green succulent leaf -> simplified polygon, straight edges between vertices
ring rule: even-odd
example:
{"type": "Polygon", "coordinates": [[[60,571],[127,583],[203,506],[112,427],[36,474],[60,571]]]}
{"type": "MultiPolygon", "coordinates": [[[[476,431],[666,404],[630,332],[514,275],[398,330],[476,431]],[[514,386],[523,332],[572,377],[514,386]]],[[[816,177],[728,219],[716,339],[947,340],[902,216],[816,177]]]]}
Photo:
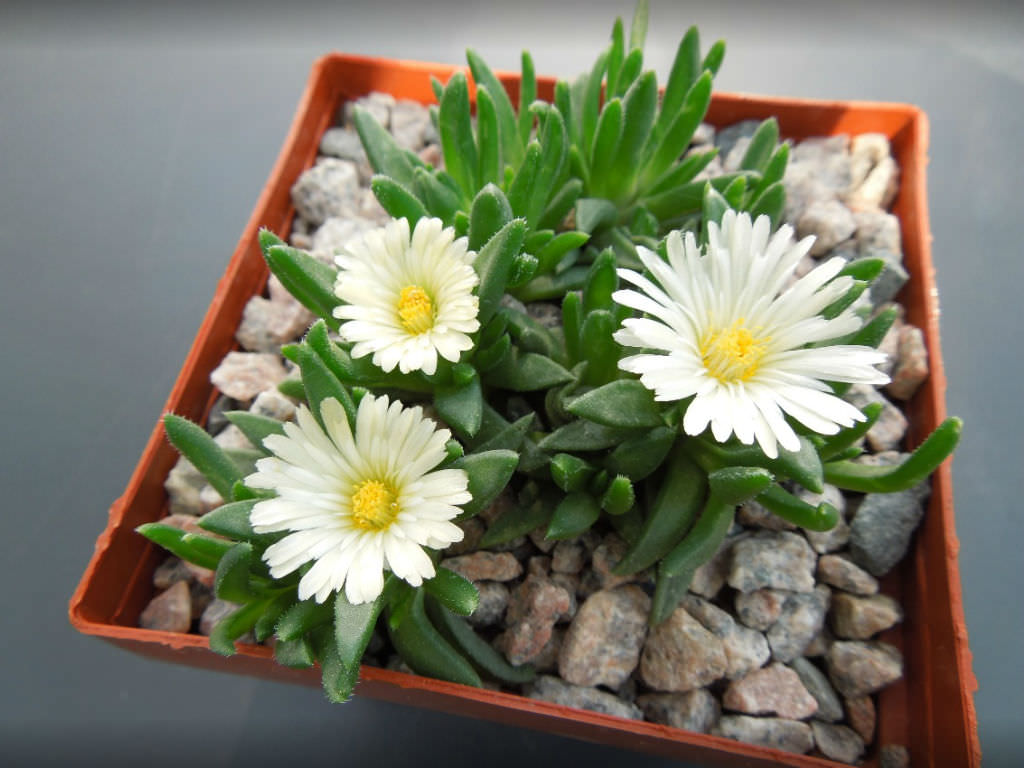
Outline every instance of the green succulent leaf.
{"type": "Polygon", "coordinates": [[[378,201],[393,219],[405,219],[410,223],[410,228],[414,228],[417,222],[422,218],[428,217],[428,213],[423,204],[411,190],[387,176],[375,175],[371,181],[371,189],[378,201]]]}
{"type": "Polygon", "coordinates": [[[574,415],[606,426],[615,427],[636,428],[664,426],[664,419],[655,403],[652,392],[637,380],[629,379],[621,379],[594,389],[582,395],[569,404],[568,411],[574,415]]]}
{"type": "Polygon", "coordinates": [[[279,641],[292,641],[300,638],[315,628],[325,625],[332,621],[334,613],[333,606],[327,603],[317,603],[313,598],[297,602],[284,612],[278,620],[276,628],[276,634],[279,641]]]}
{"type": "Polygon", "coordinates": [[[253,628],[265,609],[266,601],[259,601],[245,605],[222,619],[214,626],[209,638],[209,647],[216,653],[226,656],[233,656],[236,652],[235,641],[253,628]]]}
{"type": "Polygon", "coordinates": [[[513,346],[510,354],[505,356],[497,366],[488,371],[485,377],[489,385],[503,389],[519,392],[526,392],[547,389],[574,380],[573,374],[547,356],[534,353],[521,353],[513,346]]]}
{"type": "Polygon", "coordinates": [[[264,453],[269,453],[263,446],[264,439],[271,435],[284,435],[284,422],[247,411],[227,411],[223,414],[230,422],[238,428],[253,445],[263,449],[264,453]]]}
{"type": "Polygon", "coordinates": [[[550,453],[558,452],[597,451],[614,447],[624,440],[636,436],[635,430],[603,426],[586,420],[575,420],[544,437],[537,445],[540,449],[550,453]]]}
{"type": "Polygon", "coordinates": [[[580,491],[587,485],[596,472],[596,468],[588,462],[575,455],[566,453],[558,453],[551,458],[550,468],[552,479],[559,488],[568,493],[580,491]]]}
{"type": "MultiPolygon", "coordinates": [[[[358,670],[359,665],[371,637],[384,603],[383,595],[379,595],[375,600],[360,604],[351,604],[342,589],[336,593],[333,601],[334,621],[334,644],[340,663],[348,669],[358,670]]],[[[353,675],[358,676],[357,670],[353,675]]]]}
{"type": "Polygon", "coordinates": [[[252,499],[228,503],[217,507],[199,518],[198,525],[205,530],[217,535],[224,536],[237,541],[255,541],[260,539],[260,535],[254,533],[250,521],[251,511],[258,499],[252,499]]]}
{"type": "Polygon", "coordinates": [[[424,608],[424,594],[422,590],[415,590],[408,612],[396,626],[389,626],[391,640],[402,659],[418,674],[476,687],[483,686],[479,675],[469,662],[445,640],[429,620],[424,608]]]}
{"type": "Polygon", "coordinates": [[[163,420],[165,433],[172,444],[210,483],[223,499],[228,500],[232,498],[232,490],[235,483],[243,478],[237,467],[227,454],[206,431],[196,424],[180,416],[173,414],[166,414],[163,420]]]}
{"type": "Polygon", "coordinates": [[[465,622],[438,601],[428,598],[425,602],[426,610],[433,624],[441,633],[479,672],[488,677],[503,682],[513,684],[523,684],[532,681],[535,677],[534,669],[529,665],[515,666],[510,665],[501,654],[482,638],[465,622]]]}
{"type": "Polygon", "coordinates": [[[516,468],[520,457],[515,451],[498,449],[469,454],[451,463],[451,467],[465,470],[469,480],[468,489],[473,499],[462,506],[463,510],[462,518],[472,517],[488,506],[504,489],[516,468]]]}
{"type": "Polygon", "coordinates": [[[346,415],[351,429],[355,429],[356,406],[348,390],[309,345],[304,344],[297,347],[297,363],[300,369],[303,384],[310,408],[319,425],[324,427],[321,411],[322,404],[325,400],[334,399],[340,403],[346,415]]]}
{"type": "Polygon", "coordinates": [[[740,164],[741,169],[760,172],[764,171],[777,146],[779,137],[779,131],[777,119],[772,117],[763,121],[759,126],[752,137],[740,164]]]}
{"type": "Polygon", "coordinates": [[[808,504],[777,485],[772,485],[756,497],[757,502],[784,520],[811,531],[828,531],[835,527],[839,519],[839,512],[835,507],[825,501],[815,505],[808,504]]]}
{"type": "Polygon", "coordinates": [[[472,130],[468,84],[464,73],[456,71],[446,85],[440,101],[439,122],[441,144],[446,170],[455,180],[461,189],[465,200],[471,200],[480,186],[477,170],[478,166],[478,151],[472,130]]]}
{"type": "Polygon", "coordinates": [[[204,568],[215,570],[224,554],[233,546],[234,542],[188,533],[169,525],[161,523],[149,523],[138,526],[135,530],[151,541],[167,550],[172,554],[182,559],[204,568]]]}
{"type": "Polygon", "coordinates": [[[591,494],[582,492],[574,492],[566,496],[555,509],[547,529],[546,538],[553,540],[572,539],[590,529],[600,516],[601,507],[591,494]]]}
{"type": "Polygon", "coordinates": [[[333,291],[338,274],[337,270],[317,260],[303,251],[283,245],[273,245],[265,251],[265,258],[270,269],[291,295],[308,309],[324,320],[332,330],[337,330],[339,323],[333,316],[333,310],[340,302],[333,291]]]}
{"type": "Polygon", "coordinates": [[[629,478],[623,475],[619,475],[612,479],[601,498],[600,507],[610,515],[616,516],[624,514],[633,508],[636,500],[634,487],[629,478]]]}
{"type": "Polygon", "coordinates": [[[418,159],[414,161],[412,156],[398,145],[393,137],[376,119],[370,112],[357,106],[353,111],[352,119],[367,155],[369,163],[375,172],[392,178],[400,185],[411,186],[414,180],[414,168],[423,165],[418,159]]]}
{"type": "Polygon", "coordinates": [[[473,265],[480,279],[478,288],[479,306],[478,318],[481,325],[486,324],[497,310],[502,296],[512,274],[515,257],[519,254],[526,235],[526,222],[521,219],[514,219],[503,226],[493,235],[479,251],[473,265]]]}
{"type": "Polygon", "coordinates": [[[625,440],[611,451],[605,462],[605,466],[611,473],[625,475],[635,482],[646,478],[661,466],[676,440],[677,431],[665,426],[658,426],[633,438],[625,440]]]}
{"type": "MultiPolygon", "coordinates": [[[[501,83],[477,52],[471,49],[465,52],[474,81],[478,84],[477,98],[478,126],[481,118],[480,106],[482,99],[490,101],[494,118],[494,136],[495,148],[499,149],[506,165],[518,166],[522,160],[522,148],[528,138],[520,138],[520,129],[515,112],[505,89],[501,83]]],[[[532,71],[532,61],[524,52],[523,59],[523,81],[527,80],[527,66],[532,71]]],[[[483,154],[484,141],[481,135],[480,147],[483,154]]],[[[525,106],[533,102],[532,96],[525,106]]],[[[521,102],[520,111],[524,111],[521,102]]],[[[535,93],[535,79],[533,87],[535,93]]]]}
{"type": "Polygon", "coordinates": [[[479,592],[473,583],[454,571],[442,567],[437,569],[436,576],[424,582],[423,586],[427,593],[435,598],[448,609],[462,616],[467,616],[473,613],[479,605],[479,592]]]}
{"type": "Polygon", "coordinates": [[[294,640],[286,641],[278,640],[274,647],[274,657],[276,662],[288,668],[301,669],[312,667],[316,661],[314,649],[307,638],[303,637],[294,640]]]}
{"type": "Polygon", "coordinates": [[[251,544],[244,542],[239,542],[229,549],[219,561],[215,576],[215,593],[218,598],[237,603],[246,603],[255,596],[249,578],[253,552],[251,544]]]}
{"type": "MultiPolygon", "coordinates": [[[[533,61],[531,56],[526,50],[521,53],[521,73],[518,124],[520,147],[525,146],[529,141],[533,123],[533,116],[528,109],[536,98],[537,92],[535,70],[533,61]]],[[[521,155],[513,157],[505,154],[510,165],[521,160],[521,155]]]]}
{"type": "Polygon", "coordinates": [[[439,386],[435,393],[434,404],[440,417],[461,437],[472,437],[479,431],[483,409],[483,395],[479,377],[474,369],[473,375],[467,382],[439,386]]]}

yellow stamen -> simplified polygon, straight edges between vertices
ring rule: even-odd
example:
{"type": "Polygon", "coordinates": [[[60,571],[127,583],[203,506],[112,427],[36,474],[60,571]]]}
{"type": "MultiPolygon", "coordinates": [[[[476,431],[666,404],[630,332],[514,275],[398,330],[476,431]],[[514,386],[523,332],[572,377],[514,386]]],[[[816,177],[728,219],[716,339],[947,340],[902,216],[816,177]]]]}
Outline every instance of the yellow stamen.
{"type": "Polygon", "coordinates": [[[771,337],[756,335],[744,326],[744,321],[742,317],[730,327],[708,334],[701,343],[700,350],[703,362],[709,374],[723,383],[734,383],[738,381],[747,381],[756,374],[760,362],[767,350],[767,343],[771,337]]]}
{"type": "Polygon", "coordinates": [[[399,512],[399,507],[393,491],[387,484],[374,480],[367,480],[357,485],[351,499],[352,509],[352,518],[355,525],[362,530],[379,531],[386,529],[396,520],[399,512]]]}
{"type": "Polygon", "coordinates": [[[411,333],[416,335],[424,333],[432,328],[434,324],[434,310],[430,297],[424,289],[417,285],[409,285],[401,289],[398,305],[398,313],[403,327],[411,333]]]}

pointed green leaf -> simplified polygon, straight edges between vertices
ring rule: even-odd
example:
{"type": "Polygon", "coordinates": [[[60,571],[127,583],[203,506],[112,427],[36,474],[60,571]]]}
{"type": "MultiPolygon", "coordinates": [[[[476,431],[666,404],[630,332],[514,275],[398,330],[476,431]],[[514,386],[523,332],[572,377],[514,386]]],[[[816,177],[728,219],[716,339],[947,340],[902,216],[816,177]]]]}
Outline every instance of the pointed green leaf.
{"type": "MultiPolygon", "coordinates": [[[[544,229],[559,229],[579,198],[583,187],[582,179],[571,178],[552,196],[538,222],[536,227],[544,229]]],[[[571,146],[570,151],[576,148],[571,146]]]]}
{"type": "Polygon", "coordinates": [[[431,623],[424,610],[424,592],[417,589],[411,602],[409,611],[397,627],[389,628],[392,642],[402,659],[417,673],[435,678],[477,687],[482,687],[482,682],[471,664],[441,636],[431,623]]]}
{"type": "Polygon", "coordinates": [[[284,426],[281,421],[246,411],[228,411],[223,414],[227,419],[241,431],[252,444],[262,448],[264,439],[273,434],[284,434],[284,426]]]}
{"type": "Polygon", "coordinates": [[[714,76],[718,72],[724,58],[726,47],[724,40],[719,40],[714,43],[706,55],[700,69],[710,71],[714,76]]]}
{"type": "Polygon", "coordinates": [[[315,657],[312,645],[307,638],[300,638],[289,641],[278,640],[274,647],[274,655],[275,661],[283,666],[296,669],[310,668],[315,662],[315,657]]]}
{"type": "Polygon", "coordinates": [[[568,292],[582,288],[589,270],[584,265],[570,268],[563,272],[553,275],[543,275],[537,276],[525,285],[512,291],[513,295],[521,301],[528,303],[536,301],[556,300],[564,296],[568,292]]]}
{"type": "Polygon", "coordinates": [[[618,374],[618,363],[622,347],[612,338],[618,324],[613,314],[606,310],[594,310],[586,314],[581,333],[581,344],[584,357],[588,364],[584,377],[584,382],[594,387],[615,379],[618,374]]]}
{"type": "Polygon", "coordinates": [[[483,405],[483,397],[479,378],[474,372],[473,378],[463,384],[440,385],[435,392],[434,404],[439,416],[450,426],[457,435],[464,437],[473,437],[480,427],[483,405]]]}
{"type": "Polygon", "coordinates": [[[521,502],[507,508],[488,528],[480,543],[480,549],[486,549],[509,542],[538,528],[547,525],[552,516],[553,510],[551,499],[544,497],[525,504],[521,502]]]}
{"type": "Polygon", "coordinates": [[[685,94],[681,107],[666,130],[651,147],[651,154],[641,175],[641,184],[646,187],[659,180],[664,174],[680,157],[689,145],[698,126],[704,117],[710,104],[712,89],[712,79],[710,73],[705,72],[685,94]]]}
{"type": "Polygon", "coordinates": [[[603,426],[595,423],[583,420],[575,420],[544,437],[537,445],[540,449],[550,453],[562,451],[568,452],[581,451],[597,451],[613,447],[622,441],[636,435],[633,430],[603,426]]]}
{"type": "Polygon", "coordinates": [[[576,416],[607,426],[633,428],[664,426],[664,419],[654,400],[653,393],[637,380],[629,379],[622,379],[609,383],[585,393],[571,402],[568,407],[569,412],[576,416]]]}
{"type": "Polygon", "coordinates": [[[775,150],[778,143],[779,134],[778,121],[772,117],[763,121],[756,130],[740,163],[740,169],[762,172],[775,150]]]}
{"type": "Polygon", "coordinates": [[[457,187],[453,188],[441,179],[450,179],[447,175],[433,173],[424,168],[416,168],[414,172],[414,183],[412,189],[430,215],[441,219],[445,226],[452,226],[455,217],[462,203],[457,187]]]}
{"type": "Polygon", "coordinates": [[[531,681],[536,677],[532,667],[525,665],[516,667],[509,664],[502,655],[483,639],[464,621],[436,600],[426,599],[425,604],[428,614],[434,625],[449,642],[484,675],[500,681],[512,684],[523,684],[531,681]]]}
{"type": "MultiPolygon", "coordinates": [[[[500,153],[506,165],[518,166],[522,158],[522,147],[526,140],[520,141],[517,120],[512,104],[504,87],[480,56],[470,48],[466,54],[473,78],[477,85],[477,114],[479,127],[481,116],[481,103],[485,100],[490,100],[491,104],[489,108],[494,116],[494,129],[495,149],[499,149],[498,141],[500,138],[500,153]]],[[[497,178],[492,179],[481,175],[480,181],[492,180],[498,182],[497,178]]],[[[483,135],[481,136],[480,149],[484,153],[483,135]]],[[[524,56],[524,69],[527,64],[524,56]]]]}
{"type": "Polygon", "coordinates": [[[504,193],[496,186],[488,183],[475,197],[470,211],[469,238],[469,249],[479,251],[495,234],[509,223],[513,217],[512,209],[504,193]]]}
{"type": "Polygon", "coordinates": [[[168,550],[171,554],[207,569],[215,570],[221,558],[232,547],[234,542],[188,533],[169,525],[161,523],[148,523],[139,526],[134,530],[154,543],[168,550]]]}
{"type": "Polygon", "coordinates": [[[648,21],[649,9],[647,0],[638,0],[634,13],[631,25],[630,37],[629,50],[643,49],[648,27],[648,21]]]}
{"type": "Polygon", "coordinates": [[[259,537],[252,529],[250,521],[251,510],[259,500],[251,499],[224,504],[210,511],[198,519],[198,525],[209,532],[235,540],[252,541],[259,537]]]}
{"type": "Polygon", "coordinates": [[[258,601],[243,606],[219,621],[214,627],[209,638],[209,648],[220,655],[229,656],[236,654],[235,641],[254,627],[266,606],[266,601],[258,601]]]}
{"type": "Polygon", "coordinates": [[[478,154],[472,130],[467,79],[462,72],[455,72],[446,86],[440,102],[439,122],[441,143],[446,170],[456,180],[466,200],[471,200],[480,187],[476,172],[478,164],[478,154]]]}
{"type": "Polygon", "coordinates": [[[596,473],[596,468],[588,462],[572,454],[564,453],[558,453],[551,458],[550,469],[552,479],[556,485],[564,491],[570,493],[583,490],[596,473]]]}
{"type": "Polygon", "coordinates": [[[580,361],[582,356],[581,337],[583,315],[581,294],[576,292],[568,292],[562,302],[562,310],[563,328],[567,355],[570,365],[574,365],[580,361]]]}
{"type": "Polygon", "coordinates": [[[519,455],[513,450],[489,450],[484,452],[469,454],[451,463],[450,467],[464,470],[468,476],[468,491],[473,497],[471,501],[462,505],[463,511],[462,518],[472,517],[488,506],[505,488],[512,476],[519,461],[519,455]]]}
{"type": "Polygon", "coordinates": [[[777,182],[768,187],[760,196],[756,198],[750,207],[751,217],[756,220],[757,216],[766,215],[770,218],[772,230],[776,229],[781,221],[785,207],[786,195],[784,184],[777,182]]]}
{"type": "Polygon", "coordinates": [[[611,37],[612,41],[608,53],[608,60],[606,90],[606,97],[610,98],[619,92],[618,82],[625,54],[625,44],[623,26],[621,18],[617,18],[614,24],[611,37]]]}
{"type": "MultiPolygon", "coordinates": [[[[622,100],[616,97],[606,103],[600,114],[590,153],[590,186],[596,196],[604,196],[611,168],[616,158],[619,145],[624,130],[623,107],[622,100]]],[[[581,225],[577,218],[577,228],[590,231],[581,225]]]]}
{"type": "Polygon", "coordinates": [[[528,392],[546,389],[574,380],[573,374],[547,356],[534,353],[520,353],[514,346],[511,351],[499,364],[488,372],[485,377],[488,384],[494,387],[519,392],[528,392]]]}
{"type": "Polygon", "coordinates": [[[320,425],[324,426],[321,410],[322,404],[326,399],[335,399],[340,403],[348,418],[350,427],[354,429],[356,412],[356,407],[348,391],[338,378],[331,372],[325,363],[309,346],[304,344],[298,347],[298,364],[301,372],[303,385],[306,393],[311,411],[320,425]]]}
{"type": "Polygon", "coordinates": [[[397,143],[392,135],[378,123],[375,117],[369,111],[357,106],[353,111],[352,119],[367,155],[370,164],[375,172],[390,177],[400,184],[410,186],[413,182],[413,172],[415,165],[408,154],[397,143]]]}
{"type": "Polygon", "coordinates": [[[585,233],[592,233],[612,226],[617,219],[618,210],[610,201],[599,198],[579,198],[576,203],[576,229],[585,233]]]}
{"type": "Polygon", "coordinates": [[[699,34],[697,26],[690,26],[678,46],[663,94],[660,110],[655,127],[655,133],[659,136],[665,136],[682,105],[686,94],[697,79],[700,72],[699,34]]]}
{"type": "Polygon", "coordinates": [[[609,514],[615,516],[622,515],[632,509],[636,501],[634,488],[632,482],[626,476],[618,475],[610,482],[601,498],[600,507],[609,514]]]}
{"type": "Polygon", "coordinates": [[[618,276],[616,270],[617,263],[614,251],[609,248],[601,252],[593,262],[582,295],[584,315],[588,315],[596,310],[610,310],[614,307],[611,296],[618,288],[618,276]]]}
{"type": "MultiPolygon", "coordinates": [[[[502,160],[498,122],[493,99],[487,90],[482,88],[477,90],[477,131],[479,155],[478,160],[478,168],[476,177],[480,183],[500,183],[502,174],[502,160]]],[[[509,128],[514,128],[514,122],[510,122],[509,128]]]]}
{"type": "Polygon", "coordinates": [[[625,94],[623,101],[623,128],[616,152],[616,157],[609,169],[611,197],[617,198],[631,195],[639,169],[641,153],[654,123],[658,97],[656,76],[652,70],[640,77],[625,94]]]}
{"type": "Polygon", "coordinates": [[[224,500],[231,499],[232,488],[235,482],[243,479],[236,466],[224,451],[205,430],[183,417],[173,414],[166,414],[163,420],[165,432],[172,445],[206,478],[224,500]]]}
{"type": "Polygon", "coordinates": [[[521,73],[518,121],[518,127],[520,146],[524,146],[529,142],[533,121],[533,116],[528,109],[536,98],[536,80],[533,60],[530,54],[524,50],[521,55],[521,73]]]}
{"type": "Polygon", "coordinates": [[[311,599],[307,599],[296,603],[282,614],[277,624],[276,633],[278,640],[283,641],[296,640],[315,628],[329,623],[333,616],[333,606],[327,603],[318,603],[311,599]]]}
{"type": "Polygon", "coordinates": [[[808,530],[821,532],[833,529],[838,522],[839,512],[835,507],[824,501],[815,506],[803,501],[776,484],[769,487],[756,497],[756,501],[770,511],[784,520],[808,530]]]}
{"type": "Polygon", "coordinates": [[[428,215],[423,203],[408,189],[389,177],[381,175],[375,175],[371,181],[371,190],[381,205],[393,219],[406,219],[409,223],[410,229],[414,229],[417,222],[428,215]]]}
{"type": "Polygon", "coordinates": [[[654,472],[661,465],[675,441],[677,431],[664,426],[659,426],[636,437],[627,440],[615,447],[606,460],[605,466],[612,473],[625,475],[635,482],[644,479],[654,472]]]}
{"type": "Polygon", "coordinates": [[[270,269],[293,297],[318,316],[324,319],[332,330],[337,330],[339,323],[333,316],[333,310],[340,302],[334,292],[338,271],[334,268],[319,261],[303,251],[287,246],[275,245],[266,250],[265,258],[270,269]]]}
{"type": "Polygon", "coordinates": [[[436,575],[423,583],[424,589],[448,609],[462,616],[467,616],[473,613],[479,605],[480,596],[476,587],[473,583],[454,571],[442,567],[437,569],[436,575]]]}
{"type": "Polygon", "coordinates": [[[379,595],[375,600],[357,605],[349,602],[343,590],[339,590],[334,597],[334,641],[339,660],[344,667],[351,669],[357,669],[372,635],[384,602],[383,596],[379,595]]]}
{"type": "Polygon", "coordinates": [[[567,231],[559,234],[550,240],[535,253],[539,263],[538,272],[543,273],[553,272],[567,252],[581,247],[590,239],[590,235],[580,231],[567,231]]]}
{"type": "Polygon", "coordinates": [[[250,544],[244,542],[240,542],[227,551],[220,560],[215,574],[215,593],[218,598],[237,603],[245,603],[254,596],[249,583],[249,575],[252,558],[252,548],[250,544]]]}
{"type": "Polygon", "coordinates": [[[474,264],[474,268],[481,279],[478,288],[479,306],[478,319],[481,324],[485,324],[492,317],[498,306],[512,272],[514,259],[519,253],[526,234],[526,223],[519,218],[511,221],[494,234],[479,251],[474,264]]]}
{"type": "Polygon", "coordinates": [[[553,540],[571,539],[587,531],[599,518],[601,509],[596,500],[588,493],[577,492],[568,494],[555,509],[547,530],[546,538],[553,540]]]}

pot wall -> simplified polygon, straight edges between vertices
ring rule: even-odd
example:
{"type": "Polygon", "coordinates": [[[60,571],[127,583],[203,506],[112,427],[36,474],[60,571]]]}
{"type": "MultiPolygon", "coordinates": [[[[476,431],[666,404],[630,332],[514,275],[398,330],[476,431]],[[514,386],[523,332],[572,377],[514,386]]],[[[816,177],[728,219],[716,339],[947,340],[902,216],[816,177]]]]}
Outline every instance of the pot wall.
{"type": "MultiPolygon", "coordinates": [[[[904,650],[906,678],[879,694],[877,743],[907,744],[914,766],[981,764],[972,694],[977,686],[972,674],[962,607],[949,461],[935,473],[929,508],[909,556],[883,581],[883,589],[905,605],[906,621],[881,637],[904,650]]],[[[289,189],[302,171],[313,164],[322,133],[332,122],[338,104],[375,90],[426,103],[433,101],[430,75],[446,80],[456,67],[332,54],[316,62],[286,142],[223,277],[164,409],[200,421],[216,396],[208,377],[227,352],[237,346],[233,337],[248,299],[263,290],[268,273],[255,238],[260,227],[287,234],[293,215],[289,189]]],[[[319,685],[319,672],[290,670],[276,665],[268,648],[241,645],[238,655],[227,659],[208,650],[206,637],[138,629],[137,618],[152,595],[151,576],[163,553],[133,530],[166,515],[165,477],[178,458],[157,422],[124,494],[113,505],[93,557],[70,603],[70,620],[79,631],[101,637],[137,653],[195,666],[319,685]]],[[[892,211],[901,219],[905,264],[912,277],[901,296],[909,322],[924,329],[932,373],[908,407],[910,444],[916,444],[945,418],[945,381],[939,345],[938,303],[931,257],[925,179],[928,128],[925,113],[910,105],[781,99],[733,94],[715,94],[707,119],[717,125],[776,115],[783,136],[792,139],[841,133],[883,132],[901,169],[900,191],[892,211]]],[[[835,766],[831,761],[781,752],[645,722],[637,722],[365,666],[357,694],[544,730],[564,735],[711,765],[750,766],[835,766]]],[[[501,75],[515,103],[518,95],[518,76],[501,75]]],[[[540,78],[540,97],[550,98],[554,79],[540,78]]]]}

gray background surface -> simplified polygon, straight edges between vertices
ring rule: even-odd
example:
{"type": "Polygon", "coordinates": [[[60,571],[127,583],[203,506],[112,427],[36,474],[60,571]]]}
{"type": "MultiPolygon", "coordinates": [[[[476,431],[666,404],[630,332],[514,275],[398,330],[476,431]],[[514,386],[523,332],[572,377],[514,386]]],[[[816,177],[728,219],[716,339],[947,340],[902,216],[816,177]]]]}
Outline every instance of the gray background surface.
{"type": "MultiPolygon", "coordinates": [[[[570,76],[590,63],[607,38],[614,15],[631,15],[630,2],[572,4],[518,0],[506,3],[187,4],[0,4],[0,287],[3,531],[0,543],[5,651],[0,662],[0,761],[12,764],[256,765],[284,761],[307,765],[555,765],[567,760],[652,766],[664,761],[506,727],[358,699],[341,707],[327,705],[319,691],[154,663],[72,632],[65,607],[106,519],[106,509],[126,483],[281,144],[313,59],[329,50],[457,63],[471,44],[496,68],[517,69],[520,48],[532,50],[539,72],[570,76]]],[[[730,45],[717,88],[779,95],[912,102],[929,112],[932,133],[929,189],[950,410],[968,425],[953,469],[966,615],[980,688],[976,696],[986,766],[1013,765],[1024,752],[1020,527],[1021,342],[1021,138],[1024,109],[1024,17],[1020,5],[863,3],[673,3],[653,1],[646,60],[664,77],[677,41],[689,23],[699,23],[706,42],[724,36],[730,45]]]]}

